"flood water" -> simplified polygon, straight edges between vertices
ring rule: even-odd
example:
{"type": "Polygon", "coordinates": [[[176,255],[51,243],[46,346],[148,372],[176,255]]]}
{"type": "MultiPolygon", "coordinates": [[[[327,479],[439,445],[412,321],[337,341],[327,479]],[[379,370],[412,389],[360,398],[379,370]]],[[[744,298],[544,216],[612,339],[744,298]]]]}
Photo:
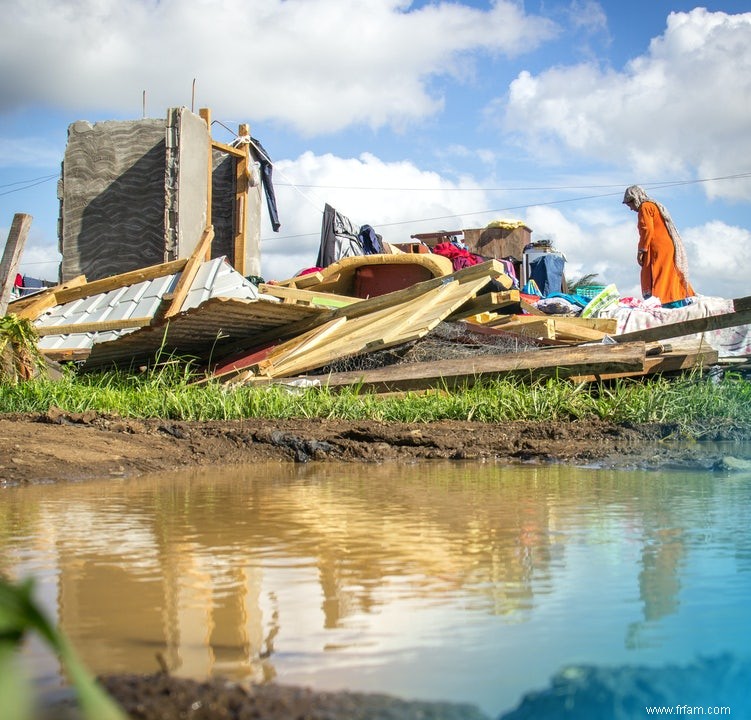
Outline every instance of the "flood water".
{"type": "MultiPolygon", "coordinates": [[[[235,679],[387,693],[404,698],[474,703],[492,718],[515,707],[525,693],[549,686],[551,677],[569,664],[662,666],[725,653],[748,659],[751,645],[751,473],[619,471],[558,466],[508,466],[452,462],[408,466],[332,465],[253,465],[72,484],[0,489],[0,569],[15,578],[36,577],[38,598],[67,635],[93,673],[158,671],[158,652],[175,676],[200,678],[218,674],[235,679]]],[[[23,661],[41,686],[59,684],[59,667],[43,646],[32,640],[25,647],[23,661]]]]}

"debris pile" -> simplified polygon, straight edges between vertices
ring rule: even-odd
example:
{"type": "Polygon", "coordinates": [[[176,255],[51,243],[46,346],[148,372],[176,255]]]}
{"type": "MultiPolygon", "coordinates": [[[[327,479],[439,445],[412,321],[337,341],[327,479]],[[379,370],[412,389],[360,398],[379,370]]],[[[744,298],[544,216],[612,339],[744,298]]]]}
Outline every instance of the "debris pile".
{"type": "Polygon", "coordinates": [[[375,391],[402,391],[470,385],[483,378],[513,375],[531,379],[554,376],[586,381],[710,367],[719,361],[720,352],[701,339],[704,332],[751,322],[751,300],[734,300],[731,312],[619,334],[616,319],[544,315],[525,300],[499,260],[490,260],[454,271],[432,258],[429,263],[401,255],[381,254],[343,259],[327,268],[276,283],[253,283],[235,271],[224,257],[206,261],[203,243],[191,257],[87,283],[83,277],[10,302],[9,311],[33,322],[40,336],[39,349],[50,360],[76,363],[84,371],[116,367],[133,369],[170,356],[192,361],[209,378],[232,385],[298,381],[333,387],[356,385],[375,391]],[[387,268],[388,283],[395,284],[393,269],[411,265],[429,276],[417,282],[402,281],[403,287],[361,297],[352,291],[357,268],[387,268]]]}

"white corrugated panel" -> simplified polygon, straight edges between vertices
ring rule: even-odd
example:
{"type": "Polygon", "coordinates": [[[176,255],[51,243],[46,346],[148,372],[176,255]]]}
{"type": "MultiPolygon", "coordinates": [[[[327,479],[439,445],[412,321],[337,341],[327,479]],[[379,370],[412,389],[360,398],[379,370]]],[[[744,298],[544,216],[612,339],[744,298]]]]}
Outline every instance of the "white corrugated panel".
{"type": "MultiPolygon", "coordinates": [[[[131,318],[150,318],[155,316],[165,294],[173,290],[179,281],[180,273],[177,273],[91,296],[54,307],[35,321],[35,327],[46,328],[63,325],[125,320],[131,318]]],[[[260,296],[256,287],[231,267],[223,256],[201,264],[183,306],[183,310],[194,309],[210,298],[221,297],[248,299],[256,299],[260,296]]],[[[93,344],[113,340],[133,331],[133,328],[95,333],[79,333],[63,335],[46,335],[39,340],[40,349],[89,349],[93,344]]]]}

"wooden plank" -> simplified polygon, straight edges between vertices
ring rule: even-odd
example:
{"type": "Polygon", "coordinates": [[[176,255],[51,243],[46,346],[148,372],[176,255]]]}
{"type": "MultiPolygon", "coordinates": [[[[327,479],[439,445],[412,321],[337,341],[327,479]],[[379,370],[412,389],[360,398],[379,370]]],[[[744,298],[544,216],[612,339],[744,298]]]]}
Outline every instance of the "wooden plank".
{"type": "Polygon", "coordinates": [[[286,301],[292,301],[310,305],[316,305],[330,307],[343,307],[357,302],[361,302],[361,298],[353,298],[336,294],[302,290],[294,287],[289,287],[262,283],[258,287],[259,293],[270,295],[286,301]]]}
{"type": "Polygon", "coordinates": [[[610,372],[582,375],[572,375],[569,379],[573,382],[598,382],[630,377],[637,378],[652,374],[656,374],[668,372],[677,372],[698,367],[708,367],[718,362],[718,352],[711,349],[703,349],[698,351],[673,351],[652,357],[646,357],[644,370],[640,372],[610,372]]]}
{"type": "Polygon", "coordinates": [[[500,329],[506,332],[520,335],[526,337],[535,338],[556,339],[555,324],[555,320],[549,317],[543,318],[536,316],[514,316],[516,319],[503,323],[493,323],[493,327],[500,329]]]}
{"type": "Polygon", "coordinates": [[[213,224],[205,229],[199,242],[191,255],[188,259],[173,292],[164,296],[164,300],[170,303],[162,317],[167,320],[180,312],[200,266],[211,244],[214,234],[213,224]]]}
{"type": "Polygon", "coordinates": [[[326,376],[303,376],[309,380],[319,380],[323,385],[333,388],[358,385],[369,391],[387,392],[433,388],[453,388],[472,385],[482,379],[512,375],[532,380],[551,376],[566,377],[577,375],[619,372],[639,373],[643,371],[646,357],[644,343],[637,342],[625,344],[579,346],[494,355],[479,355],[475,357],[404,364],[364,371],[333,373],[326,376]]]}
{"type": "Polygon", "coordinates": [[[110,291],[179,272],[185,267],[187,259],[177,260],[131,271],[74,287],[63,286],[63,289],[55,291],[57,304],[64,304],[75,300],[110,291]]]}
{"type": "Polygon", "coordinates": [[[620,342],[628,342],[639,340],[647,342],[685,336],[715,330],[743,325],[751,323],[751,298],[746,297],[733,301],[735,308],[742,308],[731,312],[661,325],[654,327],[613,336],[614,341],[620,342]]]}
{"type": "Polygon", "coordinates": [[[459,320],[474,315],[492,311],[492,310],[514,304],[518,304],[520,300],[519,290],[508,290],[503,292],[485,293],[474,298],[466,303],[453,314],[448,320],[459,320]]]}
{"type": "Polygon", "coordinates": [[[212,147],[235,157],[240,158],[244,158],[245,151],[234,147],[231,145],[212,140],[211,143],[212,147]]]}
{"type": "Polygon", "coordinates": [[[481,277],[473,282],[460,283],[456,281],[447,285],[440,285],[429,292],[406,301],[395,307],[387,307],[360,317],[350,318],[344,315],[329,320],[324,327],[326,333],[324,337],[319,336],[320,327],[280,344],[258,367],[257,372],[268,376],[279,377],[291,375],[320,367],[340,358],[358,354],[376,347],[385,348],[425,334],[487,283],[487,278],[481,277]]]}
{"type": "Polygon", "coordinates": [[[610,323],[602,323],[599,328],[586,322],[590,318],[565,318],[555,318],[555,338],[561,340],[584,341],[600,341],[607,335],[614,335],[617,328],[617,319],[608,319],[610,323]],[[584,322],[577,322],[580,320],[584,322]]]}
{"type": "Polygon", "coordinates": [[[62,362],[85,361],[89,356],[91,351],[90,348],[62,349],[44,349],[40,348],[40,352],[48,359],[58,362],[62,362]]]}
{"type": "Polygon", "coordinates": [[[140,317],[117,320],[103,321],[98,321],[86,323],[72,323],[55,326],[47,326],[35,328],[39,337],[51,335],[64,335],[69,334],[102,332],[125,329],[146,327],[150,325],[152,317],[140,317]]]}
{"type": "MultiPolygon", "coordinates": [[[[246,265],[247,204],[250,187],[249,181],[251,164],[250,149],[250,143],[244,143],[243,149],[244,153],[243,158],[237,158],[235,172],[236,176],[235,197],[235,208],[237,215],[233,245],[233,252],[234,258],[233,267],[244,276],[247,274],[246,265]]],[[[238,125],[238,137],[250,137],[250,127],[247,123],[238,125]]]]}
{"type": "Polygon", "coordinates": [[[286,286],[300,289],[304,289],[309,286],[318,284],[322,281],[324,277],[323,273],[319,271],[307,273],[303,275],[295,276],[286,280],[274,282],[274,285],[279,286],[286,286]]]}
{"type": "Polygon", "coordinates": [[[0,263],[0,316],[4,316],[7,311],[23,251],[25,246],[32,220],[32,216],[24,213],[15,213],[0,263]]]}
{"type": "Polygon", "coordinates": [[[23,307],[16,313],[18,317],[28,319],[34,321],[47,310],[59,304],[57,293],[62,291],[79,287],[86,284],[84,275],[81,275],[64,284],[53,287],[34,295],[34,299],[23,307]]]}

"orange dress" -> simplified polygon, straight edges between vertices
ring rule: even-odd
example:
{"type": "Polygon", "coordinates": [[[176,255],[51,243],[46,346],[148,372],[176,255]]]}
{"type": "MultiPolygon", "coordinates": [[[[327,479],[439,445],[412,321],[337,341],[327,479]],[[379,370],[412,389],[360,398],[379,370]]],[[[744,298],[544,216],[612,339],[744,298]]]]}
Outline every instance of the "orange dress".
{"type": "Polygon", "coordinates": [[[694,290],[675,264],[675,252],[673,242],[659,210],[653,202],[643,201],[638,210],[639,250],[638,261],[641,266],[641,293],[659,298],[663,305],[695,295],[694,290]]]}

